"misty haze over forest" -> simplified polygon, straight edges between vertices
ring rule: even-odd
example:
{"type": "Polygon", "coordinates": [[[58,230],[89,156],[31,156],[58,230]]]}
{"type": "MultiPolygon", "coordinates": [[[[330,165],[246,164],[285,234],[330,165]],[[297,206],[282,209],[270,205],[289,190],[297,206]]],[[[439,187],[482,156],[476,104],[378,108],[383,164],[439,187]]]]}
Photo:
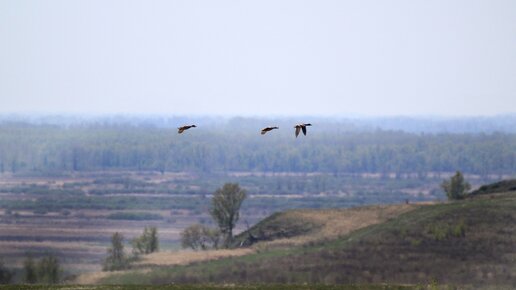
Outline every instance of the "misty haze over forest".
{"type": "Polygon", "coordinates": [[[458,170],[487,177],[492,174],[511,174],[516,171],[516,117],[512,115],[493,117],[445,119],[447,118],[411,118],[407,117],[342,119],[299,117],[306,122],[312,123],[307,135],[295,139],[293,126],[300,122],[287,118],[268,119],[235,117],[231,118],[201,117],[195,118],[156,116],[105,116],[97,117],[49,116],[17,117],[2,116],[0,124],[0,171],[49,173],[55,172],[121,169],[168,172],[181,172],[185,171],[210,173],[223,172],[304,172],[410,174],[426,175],[432,172],[451,172],[458,170]],[[182,134],[177,134],[177,127],[186,124],[197,124],[198,128],[193,128],[182,134]],[[279,126],[280,129],[263,136],[258,133],[264,126],[279,126]]]}
{"type": "Polygon", "coordinates": [[[322,125],[314,130],[321,131],[331,130],[336,131],[367,131],[380,129],[384,130],[403,131],[413,133],[486,133],[498,132],[516,133],[516,114],[510,114],[491,116],[457,117],[429,116],[362,117],[358,116],[344,117],[303,116],[293,117],[270,117],[190,116],[179,116],[159,114],[40,114],[5,114],[0,114],[0,124],[15,123],[23,123],[39,125],[77,126],[108,125],[150,126],[158,128],[175,128],[185,124],[194,123],[207,128],[214,126],[229,126],[249,130],[256,130],[268,125],[281,125],[282,129],[290,128],[294,124],[307,120],[322,125]]]}

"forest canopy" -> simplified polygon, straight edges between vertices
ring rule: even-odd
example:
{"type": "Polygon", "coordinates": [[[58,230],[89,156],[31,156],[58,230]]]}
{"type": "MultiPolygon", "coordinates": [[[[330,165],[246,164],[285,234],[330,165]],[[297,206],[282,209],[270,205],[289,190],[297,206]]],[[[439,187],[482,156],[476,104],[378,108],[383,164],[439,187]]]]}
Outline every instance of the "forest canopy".
{"type": "Polygon", "coordinates": [[[115,124],[96,123],[64,125],[53,125],[5,122],[0,123],[0,172],[49,174],[66,171],[83,171],[121,169],[147,171],[176,172],[185,171],[206,173],[240,171],[289,172],[364,173],[403,173],[453,172],[458,169],[465,173],[482,175],[493,174],[511,174],[516,172],[516,133],[414,133],[384,130],[359,130],[329,122],[313,124],[306,137],[295,139],[293,127],[281,124],[280,129],[265,136],[259,134],[259,121],[246,122],[231,122],[200,126],[178,136],[176,128],[127,123],[115,124]]]}

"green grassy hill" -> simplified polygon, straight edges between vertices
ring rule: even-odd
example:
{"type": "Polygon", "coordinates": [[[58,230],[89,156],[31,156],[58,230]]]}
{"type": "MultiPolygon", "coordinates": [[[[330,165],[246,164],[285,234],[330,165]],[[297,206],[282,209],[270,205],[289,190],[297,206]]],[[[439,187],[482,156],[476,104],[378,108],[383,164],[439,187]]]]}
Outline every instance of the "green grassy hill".
{"type": "Polygon", "coordinates": [[[474,197],[478,195],[492,194],[516,191],[516,179],[512,179],[510,180],[502,180],[502,181],[486,185],[481,186],[480,188],[472,192],[470,196],[474,197]]]}
{"type": "MultiPolygon", "coordinates": [[[[288,248],[271,248],[249,255],[174,267],[156,267],[146,272],[136,272],[110,276],[101,282],[108,283],[149,283],[153,284],[174,283],[337,283],[362,283],[425,284],[431,281],[449,285],[497,285],[511,288],[516,286],[516,191],[489,195],[482,195],[461,201],[421,206],[382,223],[365,227],[330,240],[322,240],[288,248]]],[[[265,220],[255,228],[272,228],[269,223],[282,224],[278,220],[280,214],[265,220]]],[[[310,224],[305,227],[299,226],[299,233],[310,231],[314,225],[310,224]]]]}

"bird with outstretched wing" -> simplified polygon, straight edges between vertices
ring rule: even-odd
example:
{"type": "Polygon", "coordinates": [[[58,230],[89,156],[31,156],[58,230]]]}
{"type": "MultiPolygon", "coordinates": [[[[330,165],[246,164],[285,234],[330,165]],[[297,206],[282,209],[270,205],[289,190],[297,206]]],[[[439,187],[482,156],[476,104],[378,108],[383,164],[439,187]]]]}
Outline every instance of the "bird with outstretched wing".
{"type": "Polygon", "coordinates": [[[277,126],[273,127],[267,127],[262,129],[261,131],[261,135],[263,135],[270,131],[274,130],[275,129],[279,129],[279,127],[275,127],[277,126]]]}
{"type": "Polygon", "coordinates": [[[304,124],[299,124],[294,127],[295,129],[295,133],[296,139],[301,131],[302,131],[305,136],[306,136],[306,131],[307,133],[306,127],[309,126],[313,126],[309,123],[302,123],[304,124]]]}
{"type": "Polygon", "coordinates": [[[191,128],[194,128],[198,126],[195,125],[184,125],[186,126],[182,126],[178,128],[178,133],[180,134],[187,130],[191,128]]]}

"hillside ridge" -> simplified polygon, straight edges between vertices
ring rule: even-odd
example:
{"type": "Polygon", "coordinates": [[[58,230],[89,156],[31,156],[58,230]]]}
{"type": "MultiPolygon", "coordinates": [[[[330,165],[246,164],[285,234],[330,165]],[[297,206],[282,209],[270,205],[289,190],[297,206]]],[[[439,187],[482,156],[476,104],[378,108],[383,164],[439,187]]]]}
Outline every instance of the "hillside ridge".
{"type": "MultiPolygon", "coordinates": [[[[434,280],[449,285],[496,285],[503,287],[516,284],[516,250],[514,246],[516,239],[516,192],[496,193],[492,198],[474,198],[458,201],[427,205],[412,205],[412,209],[387,218],[383,221],[352,229],[346,233],[339,233],[329,238],[303,239],[321,233],[324,227],[313,227],[301,228],[300,235],[275,240],[261,241],[250,247],[258,250],[250,254],[237,257],[225,258],[177,267],[161,267],[152,269],[145,273],[132,272],[127,274],[110,276],[101,281],[111,283],[197,283],[201,282],[216,283],[345,283],[395,283],[410,284],[427,283],[434,280]],[[280,247],[274,245],[279,241],[283,241],[280,247]]],[[[275,229],[267,224],[276,225],[279,217],[295,214],[317,212],[317,210],[298,210],[272,216],[254,229],[275,229]]],[[[363,207],[347,210],[359,214],[363,207]]],[[[338,213],[342,210],[335,210],[332,214],[338,213]]]]}
{"type": "Polygon", "coordinates": [[[507,179],[509,180],[504,180],[497,182],[481,186],[481,187],[476,190],[472,191],[470,194],[471,197],[476,197],[474,196],[482,195],[500,193],[516,191],[516,179],[507,179]]]}
{"type": "Polygon", "coordinates": [[[401,214],[414,209],[420,206],[420,204],[399,204],[395,205],[377,205],[338,209],[296,209],[275,213],[256,224],[247,230],[235,236],[232,248],[249,247],[256,244],[279,245],[283,244],[292,245],[299,245],[320,240],[324,240],[333,239],[357,229],[377,223],[384,222],[401,214]]]}

